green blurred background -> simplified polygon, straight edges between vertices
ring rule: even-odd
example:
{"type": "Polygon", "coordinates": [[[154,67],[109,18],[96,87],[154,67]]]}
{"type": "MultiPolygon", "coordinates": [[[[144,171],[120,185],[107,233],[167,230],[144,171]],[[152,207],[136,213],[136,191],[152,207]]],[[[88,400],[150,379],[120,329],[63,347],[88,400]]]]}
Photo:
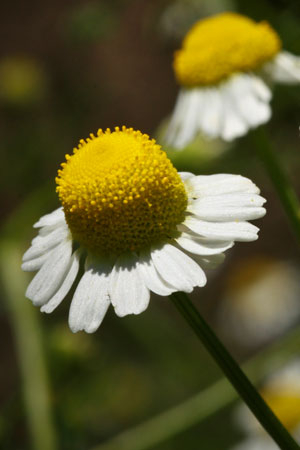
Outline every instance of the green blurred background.
{"type": "MultiPolygon", "coordinates": [[[[21,295],[29,278],[19,270],[19,256],[25,251],[34,235],[32,223],[58,206],[54,179],[59,165],[80,139],[101,128],[127,125],[159,138],[167,116],[171,113],[178,90],[172,72],[172,54],[191,25],[200,18],[224,10],[235,10],[258,20],[267,19],[280,34],[285,49],[300,55],[300,2],[289,0],[218,1],[184,0],[31,1],[11,0],[0,5],[0,66],[1,212],[3,225],[1,263],[4,274],[0,287],[0,407],[0,447],[9,450],[39,448],[33,441],[27,403],[24,399],[24,364],[33,361],[25,377],[33,394],[33,404],[42,393],[35,391],[35,360],[22,348],[22,335],[41,345],[49,384],[49,400],[57,444],[45,444],[40,449],[86,450],[199,392],[221,377],[221,373],[166,298],[153,297],[148,310],[140,316],[117,318],[111,309],[98,331],[94,335],[72,334],[68,328],[67,319],[70,295],[52,315],[41,314],[21,295]],[[12,248],[17,256],[12,258],[12,248]]],[[[180,154],[169,149],[169,155],[178,169],[201,174],[223,172],[238,173],[252,178],[267,199],[268,215],[258,223],[261,229],[259,241],[249,244],[238,244],[229,253],[221,268],[210,274],[207,287],[194,291],[193,297],[196,304],[241,363],[299,324],[300,299],[298,248],[280,204],[254,152],[252,142],[247,136],[226,146],[220,142],[211,143],[198,139],[180,154]],[[243,299],[249,292],[266,302],[272,314],[251,308],[243,299]],[[287,309],[292,312],[285,322],[280,319],[287,309]]],[[[300,148],[299,129],[300,119],[300,86],[275,86],[272,104],[273,116],[267,127],[279,157],[299,192],[300,148]]],[[[231,417],[231,409],[227,409],[152,448],[159,450],[178,449],[228,449],[243,436],[231,417]]]]}

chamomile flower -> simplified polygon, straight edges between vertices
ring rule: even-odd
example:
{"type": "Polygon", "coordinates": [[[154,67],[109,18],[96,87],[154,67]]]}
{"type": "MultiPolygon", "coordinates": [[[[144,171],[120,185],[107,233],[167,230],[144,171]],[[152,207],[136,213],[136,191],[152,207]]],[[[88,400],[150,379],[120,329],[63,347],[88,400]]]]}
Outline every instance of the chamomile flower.
{"type": "MultiPolygon", "coordinates": [[[[262,389],[261,394],[270,407],[288,430],[300,444],[300,360],[297,359],[292,361],[284,368],[276,372],[266,380],[262,389]]],[[[240,425],[248,435],[248,438],[243,442],[235,446],[233,450],[278,450],[279,448],[275,443],[264,431],[245,405],[242,405],[237,412],[238,413],[236,417],[240,425]]]]}
{"type": "Polygon", "coordinates": [[[96,137],[92,135],[86,141],[82,140],[72,155],[66,155],[66,161],[58,172],[57,191],[62,207],[41,218],[34,226],[40,232],[24,255],[22,269],[28,271],[39,270],[28,287],[26,295],[43,312],[50,313],[61,303],[73,284],[77,284],[70,308],[69,325],[73,332],[84,330],[91,333],[98,328],[110,304],[112,304],[118,316],[141,313],[147,308],[151,291],[162,296],[166,296],[176,291],[191,292],[195,286],[204,286],[207,280],[203,268],[214,266],[223,260],[223,252],[233,246],[234,241],[251,241],[257,239],[258,228],[247,222],[265,215],[264,199],[259,196],[259,189],[248,179],[241,176],[223,174],[207,176],[195,176],[190,173],[178,173],[159,145],[148,136],[132,129],[116,127],[114,132],[99,130],[96,137]],[[80,260],[84,261],[84,274],[76,281],[79,270],[80,260]]]}
{"type": "Polygon", "coordinates": [[[247,17],[234,13],[223,13],[197,22],[187,34],[183,41],[182,48],[175,53],[173,65],[176,79],[181,88],[177,100],[166,134],[166,142],[176,148],[181,148],[188,144],[200,132],[210,138],[220,138],[229,141],[246,134],[250,128],[254,128],[268,121],[271,115],[270,101],[272,94],[265,80],[287,83],[300,83],[300,58],[282,50],[280,37],[266,21],[257,23],[247,17]]]}

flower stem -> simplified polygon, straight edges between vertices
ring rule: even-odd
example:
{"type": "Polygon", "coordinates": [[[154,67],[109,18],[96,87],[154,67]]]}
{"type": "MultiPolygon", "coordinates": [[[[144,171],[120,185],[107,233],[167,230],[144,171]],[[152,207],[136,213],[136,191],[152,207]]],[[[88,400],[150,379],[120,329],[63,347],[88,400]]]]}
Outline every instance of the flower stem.
{"type": "Polygon", "coordinates": [[[36,312],[28,300],[23,297],[28,281],[28,275],[21,271],[20,264],[22,254],[19,248],[21,242],[1,239],[0,244],[0,279],[4,289],[6,304],[14,336],[21,378],[25,409],[31,442],[31,449],[36,450],[56,450],[58,446],[51,408],[51,396],[49,388],[45,357],[43,345],[42,332],[36,312]]]}
{"type": "MultiPolygon", "coordinates": [[[[205,388],[181,403],[176,405],[153,416],[143,422],[123,431],[104,442],[93,447],[91,450],[148,450],[165,442],[187,430],[196,424],[199,424],[216,414],[236,401],[238,397],[237,393],[224,376],[222,378],[205,388]]],[[[298,354],[300,335],[300,326],[286,336],[260,352],[247,361],[244,367],[256,382],[260,381],[264,377],[270,374],[270,369],[277,370],[290,360],[292,356],[298,354]]]]}
{"type": "Polygon", "coordinates": [[[228,379],[251,410],[257,419],[282,450],[299,450],[300,448],[292,437],[264,401],[260,395],[241,369],[207,323],[203,318],[185,293],[177,292],[169,296],[179,311],[194,331],[215,361],[222,370],[228,379]]]}
{"type": "Polygon", "coordinates": [[[297,238],[299,245],[300,243],[300,203],[298,197],[287,176],[276,154],[273,150],[269,139],[264,128],[260,127],[252,133],[256,151],[258,156],[262,162],[275,188],[297,238]]]}

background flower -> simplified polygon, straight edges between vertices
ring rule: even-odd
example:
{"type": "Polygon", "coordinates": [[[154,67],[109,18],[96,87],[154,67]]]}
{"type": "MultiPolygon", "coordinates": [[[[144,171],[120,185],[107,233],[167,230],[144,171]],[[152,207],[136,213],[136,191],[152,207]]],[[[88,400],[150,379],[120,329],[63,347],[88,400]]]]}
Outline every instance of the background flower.
{"type": "MultiPolygon", "coordinates": [[[[300,437],[300,360],[291,360],[285,367],[269,376],[262,386],[261,393],[264,398],[272,409],[280,419],[285,426],[295,437],[299,443],[300,437]]],[[[261,428],[257,421],[246,407],[241,407],[236,413],[236,418],[240,425],[249,435],[248,439],[234,447],[234,450],[276,450],[279,448],[261,428]]]]}
{"type": "Polygon", "coordinates": [[[267,83],[271,81],[291,84],[300,82],[300,58],[285,51],[281,51],[281,41],[279,36],[267,22],[255,22],[249,18],[235,13],[227,12],[200,20],[188,32],[183,41],[181,49],[175,52],[173,65],[176,78],[181,87],[165,138],[168,144],[177,148],[183,148],[200,132],[211,138],[220,138],[230,141],[247,133],[250,128],[254,128],[268,121],[271,116],[270,102],[272,95],[267,83]]]}

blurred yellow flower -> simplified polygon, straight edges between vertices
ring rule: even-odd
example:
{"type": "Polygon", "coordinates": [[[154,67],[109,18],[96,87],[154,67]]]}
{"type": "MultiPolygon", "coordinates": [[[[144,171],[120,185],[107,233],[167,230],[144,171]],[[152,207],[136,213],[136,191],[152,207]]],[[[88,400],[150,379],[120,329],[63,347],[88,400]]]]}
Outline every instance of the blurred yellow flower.
{"type": "Polygon", "coordinates": [[[227,141],[246,134],[248,130],[268,121],[271,115],[270,103],[271,91],[265,82],[265,78],[285,83],[296,83],[300,81],[300,58],[282,50],[280,38],[267,22],[256,23],[251,19],[236,13],[223,13],[197,22],[187,34],[182,44],[182,48],[174,54],[174,70],[176,78],[181,88],[166,135],[166,142],[172,146],[181,148],[188,144],[200,131],[209,138],[220,137],[227,141]]]}
{"type": "MultiPolygon", "coordinates": [[[[290,433],[292,433],[298,442],[300,442],[300,359],[293,360],[282,369],[277,371],[266,380],[261,390],[261,394],[270,407],[290,433]]],[[[279,448],[271,438],[265,432],[255,418],[250,412],[244,404],[236,412],[236,418],[241,427],[249,434],[247,438],[231,450],[276,450],[279,448]]]]}
{"type": "Polygon", "coordinates": [[[37,60],[23,56],[10,56],[0,60],[0,101],[1,101],[14,106],[19,106],[30,105],[41,100],[47,91],[47,77],[42,67],[37,60]]]}

